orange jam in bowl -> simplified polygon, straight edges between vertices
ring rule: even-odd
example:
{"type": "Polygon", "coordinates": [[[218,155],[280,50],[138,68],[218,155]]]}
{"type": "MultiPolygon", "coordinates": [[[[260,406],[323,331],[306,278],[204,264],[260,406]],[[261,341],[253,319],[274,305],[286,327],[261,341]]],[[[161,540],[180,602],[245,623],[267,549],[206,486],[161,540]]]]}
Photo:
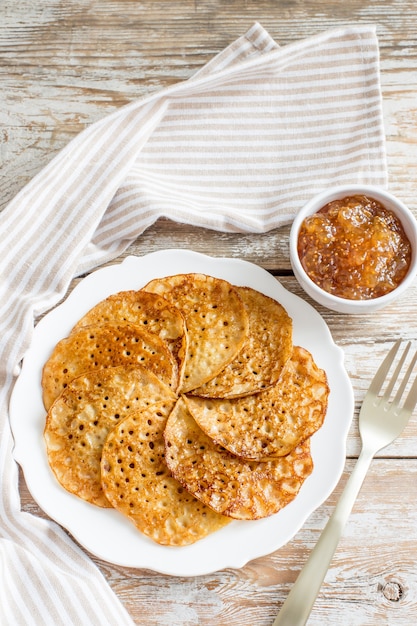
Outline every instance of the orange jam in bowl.
{"type": "Polygon", "coordinates": [[[409,271],[412,255],[411,244],[398,217],[380,202],[366,195],[357,194],[330,201],[316,212],[304,218],[298,231],[297,250],[299,259],[304,270],[311,280],[319,287],[332,295],[351,300],[368,300],[381,297],[396,289],[402,282],[409,271]]]}

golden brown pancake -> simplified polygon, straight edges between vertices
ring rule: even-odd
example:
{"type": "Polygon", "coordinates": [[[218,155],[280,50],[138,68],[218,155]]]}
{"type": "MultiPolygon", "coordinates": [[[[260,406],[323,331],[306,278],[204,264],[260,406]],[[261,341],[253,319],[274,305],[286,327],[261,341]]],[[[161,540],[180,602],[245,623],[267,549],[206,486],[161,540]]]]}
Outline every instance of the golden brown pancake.
{"type": "Polygon", "coordinates": [[[216,377],[194,390],[191,394],[206,397],[214,397],[229,398],[240,397],[269,388],[277,382],[285,365],[292,354],[292,321],[284,308],[275,300],[249,287],[236,287],[244,303],[248,314],[249,322],[248,334],[242,349],[232,362],[227,365],[216,377]]]}
{"type": "Polygon", "coordinates": [[[326,413],[329,390],[325,372],[317,367],[310,353],[301,347],[295,347],[291,358],[288,362],[278,382],[272,387],[265,391],[241,398],[231,399],[208,399],[196,397],[186,397],[186,403],[190,412],[203,431],[217,444],[223,446],[232,453],[242,458],[258,460],[271,456],[284,456],[321,427],[326,413]]]}
{"type": "Polygon", "coordinates": [[[176,361],[164,342],[159,337],[131,324],[124,323],[106,324],[85,327],[71,333],[68,337],[61,340],[55,347],[43,370],[42,379],[43,397],[45,408],[49,409],[52,403],[60,394],[70,381],[86,371],[122,365],[130,365],[139,364],[153,372],[164,383],[176,391],[178,384],[178,369],[176,361]]]}
{"type": "Polygon", "coordinates": [[[184,376],[181,391],[186,392],[200,386],[215,376],[229,363],[233,360],[242,347],[248,331],[248,318],[244,304],[235,287],[224,280],[196,273],[171,276],[153,280],[144,287],[145,291],[159,294],[179,308],[185,318],[188,338],[188,350],[186,359],[184,376]]]}
{"type": "Polygon", "coordinates": [[[161,403],[174,404],[176,395],[152,373],[139,366],[119,366],[85,373],[70,382],[59,397],[52,405],[48,412],[44,434],[49,464],[59,482],[68,491],[91,503],[104,507],[110,506],[102,490],[101,484],[100,465],[102,448],[108,434],[118,423],[132,411],[145,408],[152,404],[161,403]]]}
{"type": "Polygon", "coordinates": [[[72,329],[76,331],[85,326],[110,323],[128,322],[141,327],[146,331],[157,335],[166,342],[178,364],[179,374],[181,379],[186,351],[187,339],[185,331],[185,321],[179,309],[160,296],[140,290],[127,290],[113,294],[98,303],[83,316],[72,329]]]}
{"type": "Polygon", "coordinates": [[[313,467],[308,440],[296,447],[290,454],[273,461],[259,462],[240,459],[215,444],[199,427],[192,417],[183,399],[179,399],[168,419],[165,431],[165,454],[166,462],[174,477],[193,495],[215,511],[223,515],[242,520],[252,520],[269,516],[277,512],[293,500],[298,493],[304,481],[312,471],[313,467]]]}
{"type": "Polygon", "coordinates": [[[143,533],[159,544],[173,546],[189,545],[226,525],[230,520],[207,507],[184,489],[172,476],[164,461],[164,446],[163,433],[172,404],[157,403],[138,411],[132,412],[109,433],[102,452],[101,470],[103,490],[110,503],[130,520],[143,533]]]}

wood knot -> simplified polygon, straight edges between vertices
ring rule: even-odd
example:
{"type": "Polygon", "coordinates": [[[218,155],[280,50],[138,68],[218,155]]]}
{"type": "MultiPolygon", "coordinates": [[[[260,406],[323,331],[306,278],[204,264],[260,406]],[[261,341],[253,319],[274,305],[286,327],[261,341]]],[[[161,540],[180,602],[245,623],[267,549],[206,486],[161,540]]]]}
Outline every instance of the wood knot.
{"type": "Polygon", "coordinates": [[[386,599],[392,602],[399,602],[404,595],[404,591],[402,586],[399,582],[393,581],[388,581],[385,585],[381,585],[380,589],[386,599]]]}

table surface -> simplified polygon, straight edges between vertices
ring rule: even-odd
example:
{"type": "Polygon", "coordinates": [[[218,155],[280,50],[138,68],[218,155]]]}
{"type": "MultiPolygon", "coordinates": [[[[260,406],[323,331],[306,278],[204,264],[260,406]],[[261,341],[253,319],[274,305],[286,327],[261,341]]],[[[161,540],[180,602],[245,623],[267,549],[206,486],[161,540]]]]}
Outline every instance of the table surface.
{"type": "MultiPolygon", "coordinates": [[[[83,128],[126,103],[187,78],[258,20],[282,46],[333,27],[348,24],[376,24],[380,47],[383,106],[386,133],[390,189],[417,214],[417,4],[412,0],[386,0],[377,2],[316,0],[306,3],[295,0],[229,0],[163,0],[159,1],[97,0],[2,0],[0,11],[0,148],[1,152],[0,209],[83,128]]],[[[387,308],[370,316],[346,316],[316,307],[327,322],[336,344],[345,351],[345,363],[355,393],[355,414],[347,441],[347,457],[344,472],[333,494],[311,515],[292,541],[274,553],[251,562],[239,570],[228,569],[197,578],[169,577],[148,571],[118,567],[94,558],[96,563],[137,624],[183,626],[202,624],[270,625],[283,602],[334,507],[360,452],[357,418],[359,406],[377,365],[395,338],[417,340],[417,287],[415,283],[403,298],[387,308]]],[[[375,457],[308,622],[312,625],[410,625],[417,616],[417,421],[415,413],[402,437],[375,457]]],[[[287,226],[262,235],[223,234],[160,220],[134,243],[127,253],[140,255],[167,248],[184,248],[212,255],[247,259],[267,269],[288,289],[305,298],[290,271],[287,226]]],[[[32,499],[21,476],[22,508],[39,516],[45,515],[32,499]]]]}

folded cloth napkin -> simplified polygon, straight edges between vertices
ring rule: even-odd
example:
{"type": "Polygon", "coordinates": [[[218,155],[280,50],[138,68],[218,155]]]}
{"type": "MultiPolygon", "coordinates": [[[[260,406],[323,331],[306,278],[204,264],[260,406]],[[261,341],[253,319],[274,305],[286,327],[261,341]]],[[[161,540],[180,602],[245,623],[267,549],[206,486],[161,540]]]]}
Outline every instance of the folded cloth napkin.
{"type": "Polygon", "coordinates": [[[101,624],[132,624],[131,619],[91,560],[56,524],[20,511],[17,467],[13,460],[13,443],[8,420],[8,401],[18,366],[30,342],[35,319],[63,298],[72,278],[116,257],[160,216],[227,232],[263,232],[289,222],[304,201],[330,183],[360,182],[387,185],[379,74],[378,46],[374,28],[366,26],[332,30],[306,40],[279,47],[258,23],[190,79],[126,106],[87,128],[61,151],[0,214],[0,461],[2,481],[0,493],[0,550],[3,578],[0,588],[0,622],[7,624],[101,624]]]}

